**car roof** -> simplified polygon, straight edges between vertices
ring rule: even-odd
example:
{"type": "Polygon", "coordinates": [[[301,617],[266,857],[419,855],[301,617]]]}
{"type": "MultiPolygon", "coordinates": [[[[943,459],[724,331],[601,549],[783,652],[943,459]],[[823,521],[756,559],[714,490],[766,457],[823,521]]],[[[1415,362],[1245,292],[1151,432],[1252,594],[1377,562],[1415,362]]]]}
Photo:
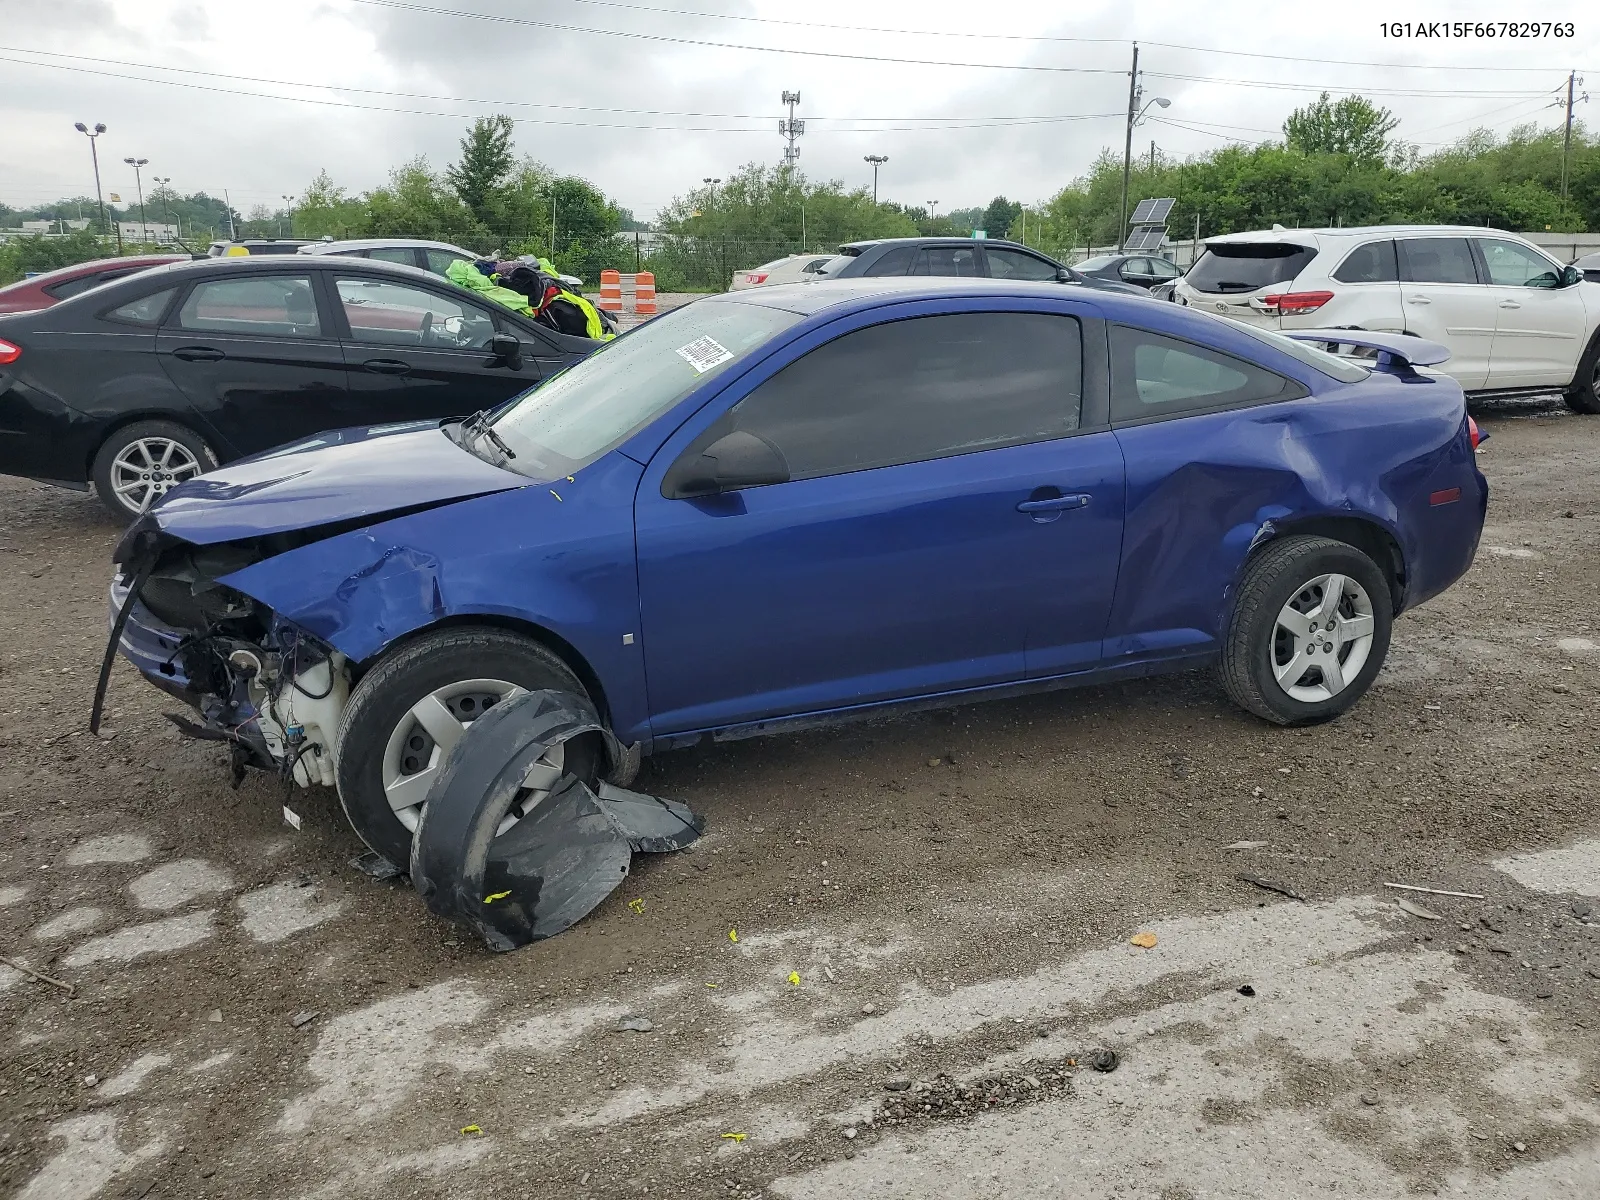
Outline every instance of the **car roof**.
{"type": "Polygon", "coordinates": [[[0,288],[0,292],[14,288],[46,286],[57,281],[124,267],[154,267],[166,264],[189,261],[192,256],[185,254],[170,255],[139,255],[91,260],[41,273],[0,288]]]}
{"type": "Polygon", "coordinates": [[[1520,236],[1508,231],[1480,226],[1404,224],[1370,226],[1301,228],[1278,228],[1217,235],[1203,239],[1204,243],[1259,242],[1290,241],[1306,245],[1318,244],[1302,240],[1307,236],[1319,239],[1393,237],[1421,234],[1473,236],[1520,236]]]}
{"type": "Polygon", "coordinates": [[[708,296],[701,303],[754,303],[809,316],[834,308],[849,308],[887,297],[899,301],[946,298],[953,296],[1064,299],[1091,299],[1097,304],[1105,304],[1107,316],[1135,315],[1149,311],[1150,300],[1141,296],[1090,288],[1064,289],[1061,284],[968,277],[882,277],[828,278],[806,283],[785,284],[708,296]]]}
{"type": "Polygon", "coordinates": [[[409,248],[438,249],[459,252],[476,258],[481,257],[462,247],[440,241],[404,238],[375,238],[371,239],[349,239],[327,242],[311,242],[301,247],[299,252],[308,254],[333,253],[337,251],[390,248],[409,248]]]}
{"type": "Polygon", "coordinates": [[[1029,250],[1035,253],[1041,253],[1019,243],[1005,239],[952,236],[931,237],[927,236],[872,239],[861,240],[844,243],[843,247],[864,249],[881,245],[931,246],[956,245],[973,245],[980,244],[1029,250]]]}
{"type": "MultiPolygon", "coordinates": [[[[417,267],[377,260],[328,256],[269,255],[265,256],[211,257],[172,263],[141,274],[138,279],[149,283],[159,273],[165,278],[173,278],[173,285],[182,283],[186,276],[214,271],[240,275],[293,273],[313,269],[381,275],[439,286],[444,277],[417,267]]],[[[129,279],[107,287],[132,283],[129,279]]]]}

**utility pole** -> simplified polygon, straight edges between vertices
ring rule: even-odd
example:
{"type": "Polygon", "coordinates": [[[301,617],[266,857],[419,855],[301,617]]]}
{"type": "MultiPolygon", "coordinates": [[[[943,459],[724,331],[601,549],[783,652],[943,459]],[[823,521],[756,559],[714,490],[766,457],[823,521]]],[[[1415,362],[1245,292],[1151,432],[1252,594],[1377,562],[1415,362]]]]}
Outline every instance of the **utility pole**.
{"type": "Polygon", "coordinates": [[[74,127],[90,139],[93,166],[100,217],[102,236],[107,230],[107,220],[98,167],[97,148],[97,137],[106,131],[106,125],[98,122],[91,131],[84,122],[77,122],[74,127]]]}
{"type": "Polygon", "coordinates": [[[552,205],[550,242],[551,248],[550,253],[552,264],[556,253],[556,225],[557,199],[554,184],[552,184],[551,207],[552,205]]]}
{"type": "Polygon", "coordinates": [[[142,190],[142,180],[140,170],[143,165],[147,165],[149,159],[126,157],[123,162],[134,167],[136,175],[136,185],[138,196],[142,242],[148,243],[150,239],[148,225],[147,226],[142,190]]]}
{"type": "Polygon", "coordinates": [[[236,241],[236,232],[233,219],[233,211],[231,205],[231,200],[226,188],[224,194],[228,220],[229,241],[236,241]]]}
{"type": "Polygon", "coordinates": [[[864,161],[872,165],[873,169],[873,195],[874,205],[876,208],[878,201],[878,174],[880,166],[890,160],[887,156],[875,155],[864,156],[864,161]]]}
{"type": "Polygon", "coordinates": [[[171,177],[153,177],[162,195],[163,213],[167,218],[167,224],[174,224],[170,202],[170,189],[171,177]]]}
{"type": "Polygon", "coordinates": [[[1117,233],[1117,249],[1120,254],[1125,242],[1126,234],[1128,197],[1131,168],[1131,141],[1139,93],[1138,72],[1139,47],[1135,41],[1132,48],[1132,62],[1126,119],[1124,168],[1122,185],[1120,222],[1117,233]]]}
{"type": "Polygon", "coordinates": [[[795,119],[795,109],[802,99],[800,93],[784,90],[781,95],[781,103],[789,107],[789,116],[787,120],[780,118],[779,125],[780,135],[788,141],[783,154],[784,165],[792,169],[796,166],[800,151],[795,141],[806,132],[804,119],[795,119]]]}
{"type": "Polygon", "coordinates": [[[1565,107],[1566,111],[1564,131],[1560,197],[1564,207],[1566,203],[1568,194],[1570,150],[1575,99],[1587,101],[1588,97],[1587,93],[1575,98],[1575,86],[1584,82],[1572,71],[1569,75],[1565,107]]]}
{"type": "Polygon", "coordinates": [[[1156,149],[1156,143],[1152,138],[1150,149],[1149,170],[1152,175],[1155,169],[1156,149]]]}

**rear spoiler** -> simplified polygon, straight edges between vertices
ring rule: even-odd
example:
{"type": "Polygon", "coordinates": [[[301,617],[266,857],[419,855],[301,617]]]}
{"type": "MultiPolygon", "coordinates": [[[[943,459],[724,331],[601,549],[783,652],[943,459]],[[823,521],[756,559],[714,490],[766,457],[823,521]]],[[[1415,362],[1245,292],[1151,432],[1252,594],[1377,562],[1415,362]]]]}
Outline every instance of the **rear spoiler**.
{"type": "Polygon", "coordinates": [[[1437,343],[1400,333],[1367,331],[1355,329],[1324,329],[1320,330],[1279,330],[1282,335],[1297,340],[1320,343],[1330,352],[1336,352],[1335,347],[1347,345],[1377,350],[1376,369],[1405,377],[1420,377],[1415,369],[1419,366],[1436,366],[1449,360],[1452,355],[1449,349],[1437,343]]]}

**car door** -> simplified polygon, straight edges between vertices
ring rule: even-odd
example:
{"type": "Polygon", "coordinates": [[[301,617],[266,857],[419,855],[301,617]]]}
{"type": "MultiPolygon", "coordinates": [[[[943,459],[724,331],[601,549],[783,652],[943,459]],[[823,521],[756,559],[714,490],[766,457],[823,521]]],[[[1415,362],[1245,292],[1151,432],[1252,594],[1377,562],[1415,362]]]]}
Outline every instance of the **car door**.
{"type": "Polygon", "coordinates": [[[341,334],[352,394],[370,422],[444,418],[490,408],[538,383],[542,376],[541,360],[555,353],[536,335],[519,331],[526,350],[517,356],[503,357],[491,352],[490,342],[502,325],[497,315],[465,298],[409,281],[334,271],[330,275],[342,325],[341,334]]]}
{"type": "Polygon", "coordinates": [[[1118,269],[1118,276],[1122,282],[1149,289],[1158,281],[1150,259],[1143,257],[1131,257],[1124,260],[1118,269]]]}
{"type": "Polygon", "coordinates": [[[1451,359],[1441,368],[1468,390],[1483,389],[1487,380],[1497,317],[1495,297],[1479,279],[1475,256],[1466,237],[1422,237],[1397,240],[1405,332],[1440,343],[1451,350],[1451,359]]]}
{"type": "Polygon", "coordinates": [[[636,524],[644,652],[654,733],[678,733],[1085,669],[1097,661],[1114,582],[1122,521],[1122,459],[1103,417],[1104,387],[1095,348],[1100,326],[1080,309],[962,312],[924,302],[859,315],[820,331],[738,381],[674,435],[652,461],[636,497],[636,524]],[[662,484],[670,467],[733,431],[753,434],[778,450],[788,464],[789,481],[696,499],[667,498],[662,484]],[[1091,326],[1086,373],[1083,325],[1091,326]]]}
{"type": "MultiPolygon", "coordinates": [[[[1127,510],[1117,594],[1107,630],[1104,655],[1106,664],[1205,653],[1215,650],[1220,612],[1224,613],[1234,568],[1264,520],[1283,509],[1285,443],[1295,445],[1294,403],[1309,395],[1305,385],[1244,359],[1207,346],[1128,325],[1110,326],[1111,419],[1127,464],[1127,510]]],[[[1289,455],[1294,462],[1311,452],[1301,445],[1289,455]]]]}
{"type": "Polygon", "coordinates": [[[341,347],[331,331],[329,315],[310,271],[286,269],[280,273],[227,271],[195,283],[163,323],[155,342],[161,366],[233,455],[251,454],[316,433],[360,423],[351,399],[341,347]]]}
{"type": "Polygon", "coordinates": [[[1059,267],[1045,258],[1012,248],[988,246],[983,250],[989,275],[995,278],[1050,282],[1058,281],[1059,267]]]}
{"type": "Polygon", "coordinates": [[[1496,308],[1496,325],[1491,354],[1488,386],[1493,388],[1567,384],[1572,381],[1585,348],[1584,338],[1587,315],[1579,287],[1559,287],[1563,268],[1536,251],[1509,239],[1482,237],[1474,239],[1496,308]]]}

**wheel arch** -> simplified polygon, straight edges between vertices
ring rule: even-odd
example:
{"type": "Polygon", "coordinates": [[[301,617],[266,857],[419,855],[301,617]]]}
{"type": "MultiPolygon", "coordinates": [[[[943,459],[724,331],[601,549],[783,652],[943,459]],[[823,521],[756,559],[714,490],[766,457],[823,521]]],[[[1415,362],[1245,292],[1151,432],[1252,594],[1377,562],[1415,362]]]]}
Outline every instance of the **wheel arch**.
{"type": "Polygon", "coordinates": [[[558,657],[577,676],[607,724],[611,725],[612,713],[604,686],[598,674],[580,651],[570,642],[547,627],[532,621],[503,614],[485,613],[457,613],[415,628],[387,643],[363,661],[351,665],[352,687],[370,670],[399,650],[423,637],[445,630],[482,627],[518,634],[538,643],[558,657]]]}
{"type": "Polygon", "coordinates": [[[1389,586],[1393,614],[1397,615],[1403,610],[1406,591],[1407,573],[1404,553],[1396,536],[1380,522],[1360,516],[1323,514],[1274,521],[1272,536],[1259,539],[1240,566],[1240,578],[1264,547],[1287,535],[1305,535],[1325,537],[1351,545],[1368,556],[1384,574],[1389,586]]]}

